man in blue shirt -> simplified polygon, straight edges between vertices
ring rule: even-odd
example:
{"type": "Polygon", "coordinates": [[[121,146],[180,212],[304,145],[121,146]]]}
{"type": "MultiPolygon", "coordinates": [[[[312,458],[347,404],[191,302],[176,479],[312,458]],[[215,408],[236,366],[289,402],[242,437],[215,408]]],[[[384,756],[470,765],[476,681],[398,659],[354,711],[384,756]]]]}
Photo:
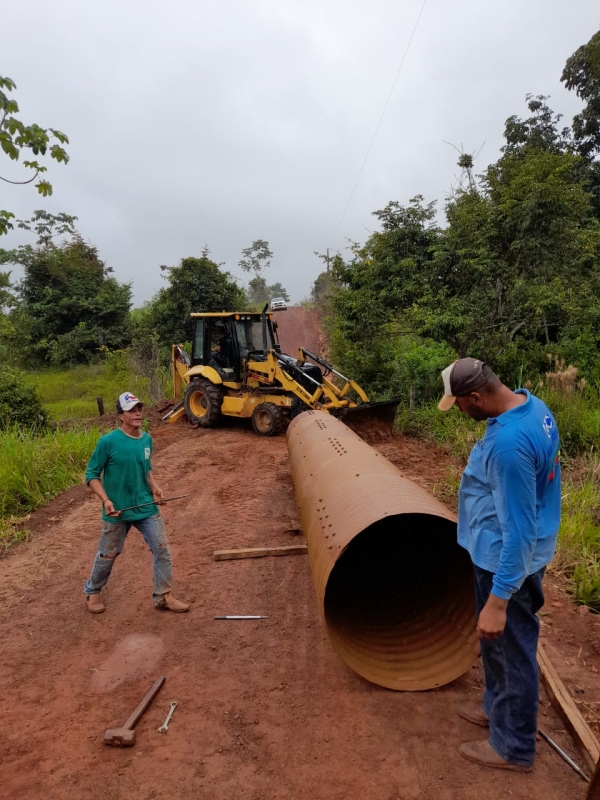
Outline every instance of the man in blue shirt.
{"type": "Polygon", "coordinates": [[[489,728],[489,740],[463,743],[460,753],[470,760],[486,766],[530,772],[535,757],[538,699],[537,647],[539,632],[539,621],[536,614],[544,602],[542,580],[546,566],[554,555],[560,519],[561,483],[559,455],[559,436],[553,416],[544,403],[524,389],[513,392],[501,382],[488,365],[477,359],[465,358],[454,362],[442,372],[445,394],[439,404],[440,411],[447,411],[454,405],[474,420],[488,420],[485,435],[473,448],[461,481],[459,496],[458,543],[469,551],[474,567],[478,628],[485,676],[483,707],[465,707],[458,713],[473,723],[489,728]]]}

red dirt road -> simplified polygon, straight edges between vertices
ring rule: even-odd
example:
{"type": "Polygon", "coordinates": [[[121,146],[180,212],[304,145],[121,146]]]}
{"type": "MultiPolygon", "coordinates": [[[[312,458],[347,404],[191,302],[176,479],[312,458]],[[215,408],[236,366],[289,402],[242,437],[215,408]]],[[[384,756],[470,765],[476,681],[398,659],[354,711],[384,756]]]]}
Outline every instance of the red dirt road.
{"type": "Polygon", "coordinates": [[[274,313],[273,318],[278,324],[278,335],[283,353],[296,356],[299,347],[301,346],[316,354],[321,354],[322,345],[319,318],[316,310],[293,306],[284,311],[274,313]]]}
{"type": "MultiPolygon", "coordinates": [[[[182,423],[156,428],[154,468],[167,495],[192,492],[190,499],[163,507],[175,565],[176,595],[193,603],[191,612],[180,616],[154,610],[151,601],[151,558],[138,533],[132,530],[103,596],[108,611],[95,617],[86,611],[82,591],[97,544],[100,508],[95,497],[69,505],[56,502],[43,512],[47,527],[0,562],[1,710],[0,739],[0,797],[33,800],[152,800],[156,798],[193,798],[197,800],[349,800],[480,800],[539,798],[558,800],[583,798],[586,784],[541,741],[536,769],[531,775],[491,772],[465,761],[456,751],[460,742],[484,733],[456,715],[459,704],[480,694],[481,676],[478,668],[441,690],[422,693],[395,693],[367,683],[346,668],[331,649],[320,620],[305,556],[213,562],[214,549],[291,544],[299,539],[286,530],[298,524],[284,436],[263,440],[241,424],[203,432],[182,423]],[[165,674],[167,683],[138,726],[136,747],[119,750],[102,745],[104,729],[122,724],[158,675],[165,674]],[[258,622],[214,621],[219,614],[268,614],[270,619],[258,622]],[[157,732],[173,699],[179,702],[166,736],[157,732]]],[[[440,451],[397,436],[380,448],[410,476],[431,489],[442,479],[450,460],[440,451]]],[[[573,755],[574,747],[546,702],[540,711],[544,729],[573,755]]]]}

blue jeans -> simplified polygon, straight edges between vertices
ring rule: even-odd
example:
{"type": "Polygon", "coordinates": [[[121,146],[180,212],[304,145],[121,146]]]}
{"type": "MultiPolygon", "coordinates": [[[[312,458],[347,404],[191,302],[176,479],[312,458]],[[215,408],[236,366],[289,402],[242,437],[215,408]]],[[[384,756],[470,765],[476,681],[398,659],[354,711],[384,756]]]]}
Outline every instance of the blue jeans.
{"type": "MultiPolygon", "coordinates": [[[[532,765],[535,757],[539,687],[537,648],[539,633],[539,620],[536,613],[544,604],[542,582],[545,567],[526,579],[520,590],[513,595],[507,606],[507,622],[503,634],[494,640],[481,639],[481,652],[485,677],[485,691],[482,705],[490,723],[489,744],[500,756],[511,763],[526,766],[532,765]]],[[[481,612],[490,594],[494,575],[490,572],[474,566],[477,613],[481,612]]]]}
{"type": "Polygon", "coordinates": [[[172,561],[163,519],[160,514],[153,516],[131,522],[117,522],[113,523],[103,522],[98,549],[90,577],[84,585],[84,594],[91,595],[100,592],[107,582],[117,556],[122,552],[127,534],[133,525],[142,535],[154,557],[153,572],[153,600],[157,602],[172,589],[172,561]]]}

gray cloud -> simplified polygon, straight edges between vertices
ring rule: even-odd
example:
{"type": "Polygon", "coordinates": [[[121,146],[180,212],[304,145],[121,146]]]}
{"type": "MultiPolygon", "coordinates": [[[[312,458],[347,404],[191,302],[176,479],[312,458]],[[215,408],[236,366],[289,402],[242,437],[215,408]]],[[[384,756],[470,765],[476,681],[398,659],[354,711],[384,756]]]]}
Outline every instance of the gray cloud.
{"type": "MultiPolygon", "coordinates": [[[[258,238],[268,239],[275,255],[268,279],[283,281],[296,301],[307,295],[321,265],[312,251],[344,247],[347,239],[363,241],[376,222],[370,213],[393,199],[405,202],[417,193],[442,201],[456,177],[456,154],[443,139],[473,151],[486,143],[476,165],[480,170],[497,157],[506,117],[525,113],[525,93],[551,94],[550,104],[569,121],[580,105],[558,82],[566,58],[598,29],[597,0],[484,3],[474,0],[428,0],[369,159],[337,237],[333,236],[370,142],[423,0],[328,1],[226,0],[220,3],[192,0],[132,2],[57,0],[47,4],[24,0],[2,8],[3,46],[0,73],[14,78],[23,120],[63,129],[70,137],[71,164],[49,167],[55,196],[45,201],[30,188],[1,188],[0,204],[25,218],[37,207],[77,214],[81,233],[95,243],[120,280],[132,280],[136,304],[147,300],[162,284],[159,267],[199,253],[206,242],[214,258],[244,280],[237,264],[242,249],[258,238]]],[[[18,178],[18,169],[1,158],[2,174],[18,178]]],[[[5,248],[23,240],[21,232],[0,241],[5,248]]]]}

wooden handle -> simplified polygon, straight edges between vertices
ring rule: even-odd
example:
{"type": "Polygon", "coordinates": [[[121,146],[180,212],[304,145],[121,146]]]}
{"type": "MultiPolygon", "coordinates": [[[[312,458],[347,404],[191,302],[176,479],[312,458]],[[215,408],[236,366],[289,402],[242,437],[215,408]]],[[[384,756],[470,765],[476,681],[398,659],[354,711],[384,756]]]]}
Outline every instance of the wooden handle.
{"type": "Polygon", "coordinates": [[[166,678],[161,675],[156,681],[144,697],[141,702],[125,723],[123,727],[127,729],[133,729],[153,700],[156,695],[165,683],[166,678]]]}

